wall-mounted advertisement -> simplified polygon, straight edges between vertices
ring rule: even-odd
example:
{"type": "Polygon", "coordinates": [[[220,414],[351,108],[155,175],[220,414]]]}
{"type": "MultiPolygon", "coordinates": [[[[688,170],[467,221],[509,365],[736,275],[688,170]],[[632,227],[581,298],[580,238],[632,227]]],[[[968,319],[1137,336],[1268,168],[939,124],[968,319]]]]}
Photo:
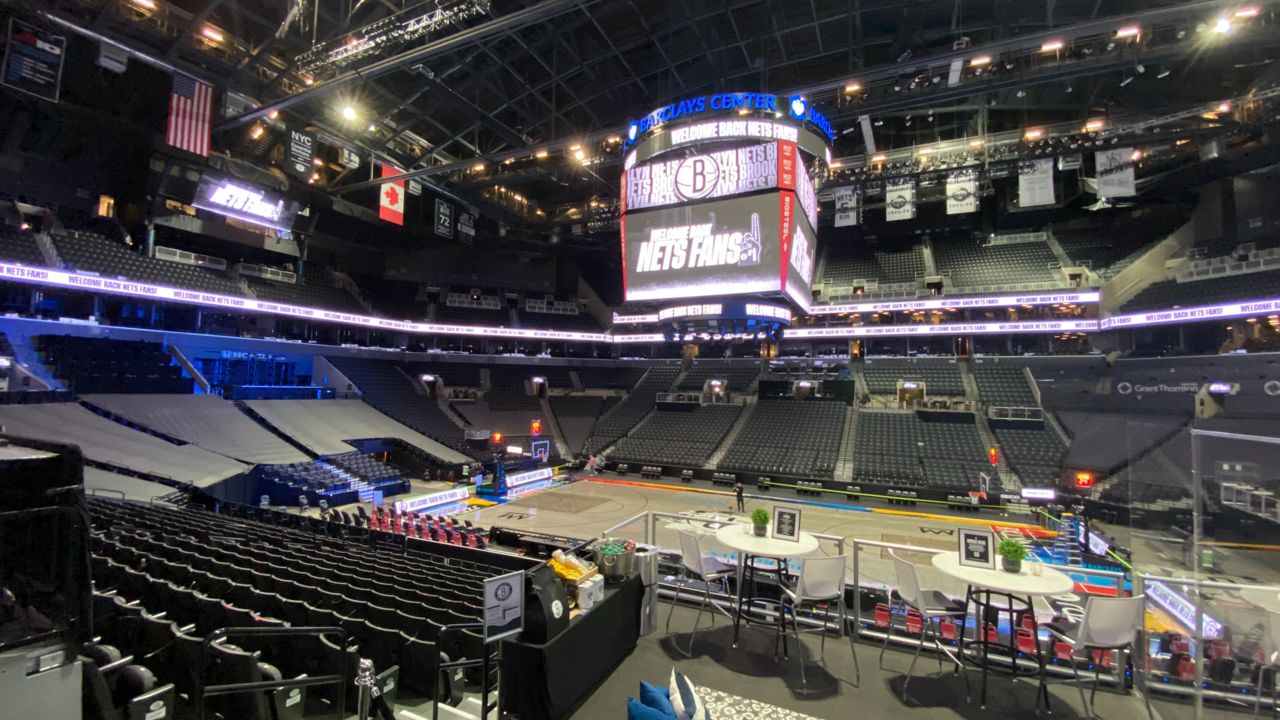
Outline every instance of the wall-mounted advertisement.
{"type": "Polygon", "coordinates": [[[781,266],[780,198],[777,193],[712,201],[696,205],[627,214],[622,221],[622,250],[624,261],[624,288],[627,301],[667,299],[780,291],[779,271],[781,266]]]}
{"type": "Polygon", "coordinates": [[[788,260],[782,276],[785,294],[801,307],[808,311],[812,302],[812,293],[811,288],[814,275],[816,258],[816,236],[803,210],[803,204],[797,197],[795,202],[789,202],[790,193],[782,193],[783,253],[788,260]]]}
{"type": "MultiPolygon", "coordinates": [[[[651,163],[626,170],[623,176],[623,212],[639,210],[730,196],[776,188],[779,183],[779,143],[765,143],[651,163]]],[[[790,145],[791,162],[794,166],[794,145],[790,145]]]]}

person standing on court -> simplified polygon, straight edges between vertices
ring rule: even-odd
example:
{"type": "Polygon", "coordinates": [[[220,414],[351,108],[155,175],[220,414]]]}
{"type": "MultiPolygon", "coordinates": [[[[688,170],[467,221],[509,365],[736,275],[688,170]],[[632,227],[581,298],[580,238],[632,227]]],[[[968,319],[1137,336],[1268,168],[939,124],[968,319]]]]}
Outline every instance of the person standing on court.
{"type": "Polygon", "coordinates": [[[744,503],[744,488],[740,480],[735,480],[734,490],[736,499],[737,509],[738,512],[745,512],[744,503]]]}

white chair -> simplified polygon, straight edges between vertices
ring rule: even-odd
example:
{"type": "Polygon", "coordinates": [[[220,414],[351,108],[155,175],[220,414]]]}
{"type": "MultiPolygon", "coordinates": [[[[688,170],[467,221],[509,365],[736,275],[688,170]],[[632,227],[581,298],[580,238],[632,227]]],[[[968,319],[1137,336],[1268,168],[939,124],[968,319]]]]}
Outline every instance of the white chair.
{"type": "Polygon", "coordinates": [[[1268,611],[1265,623],[1265,635],[1262,639],[1264,655],[1259,664],[1254,717],[1258,715],[1262,703],[1263,683],[1266,672],[1270,670],[1273,676],[1272,713],[1275,714],[1276,706],[1276,690],[1275,686],[1280,676],[1280,613],[1268,611]]]}
{"type": "MultiPolygon", "coordinates": [[[[807,603],[833,602],[837,603],[838,633],[843,638],[848,631],[848,614],[844,599],[845,589],[845,556],[841,556],[806,558],[794,588],[782,586],[784,606],[792,614],[792,627],[798,649],[797,656],[800,663],[802,684],[807,685],[804,660],[800,651],[800,642],[796,613],[798,607],[807,603]]],[[[817,631],[822,633],[820,648],[820,656],[825,665],[825,639],[827,635],[827,621],[830,611],[829,605],[823,617],[823,626],[817,631]]],[[[855,685],[860,685],[860,669],[855,644],[855,635],[850,635],[850,646],[855,668],[855,685]]]]}
{"type": "MultiPolygon", "coordinates": [[[[681,549],[681,558],[683,571],[677,584],[675,597],[673,597],[666,625],[666,632],[670,634],[670,624],[674,609],[680,598],[680,593],[692,574],[702,580],[704,588],[702,595],[702,599],[692,632],[689,647],[686,655],[691,657],[696,635],[702,614],[710,600],[710,583],[720,581],[725,584],[725,590],[727,594],[727,580],[734,572],[734,568],[701,551],[699,537],[686,533],[678,532],[681,549]]],[[[713,610],[711,624],[713,628],[715,615],[713,610]]]]}
{"type": "MultiPolygon", "coordinates": [[[[915,566],[890,550],[890,555],[894,563],[899,597],[903,605],[920,614],[922,622],[922,637],[916,648],[904,682],[902,692],[904,701],[907,697],[907,688],[924,641],[923,635],[926,629],[932,636],[933,644],[938,655],[939,671],[942,671],[942,658],[944,654],[953,661],[956,667],[955,671],[964,675],[967,697],[969,693],[968,675],[963,673],[963,664],[957,654],[941,645],[939,640],[938,623],[942,618],[958,618],[962,624],[967,610],[954,608],[949,598],[939,591],[923,589],[919,581],[915,566]]],[[[884,653],[892,632],[892,616],[886,629],[879,662],[882,669],[884,653]]]]}
{"type": "MultiPolygon", "coordinates": [[[[1082,649],[1087,653],[1092,650],[1126,650],[1126,663],[1132,655],[1138,634],[1144,623],[1144,595],[1126,598],[1088,597],[1080,623],[1070,628],[1062,628],[1052,625],[1046,626],[1055,637],[1071,645],[1073,649],[1082,649]]],[[[1100,677],[1100,662],[1094,662],[1095,672],[1092,690],[1086,702],[1076,662],[1070,660],[1077,687],[1089,718],[1094,716],[1093,703],[1100,677]]],[[[1142,692],[1149,716],[1154,718],[1147,692],[1142,692]]],[[[1115,667],[1122,668],[1117,659],[1115,667]]]]}

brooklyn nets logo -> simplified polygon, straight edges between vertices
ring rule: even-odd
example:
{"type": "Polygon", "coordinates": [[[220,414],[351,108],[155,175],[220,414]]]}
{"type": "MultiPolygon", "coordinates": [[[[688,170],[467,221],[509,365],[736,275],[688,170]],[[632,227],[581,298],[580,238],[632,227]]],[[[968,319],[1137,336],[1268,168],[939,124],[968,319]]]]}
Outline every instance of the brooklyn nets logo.
{"type": "Polygon", "coordinates": [[[966,201],[973,197],[974,194],[967,187],[961,187],[952,192],[949,197],[953,202],[961,203],[966,201]]]}
{"type": "Polygon", "coordinates": [[[674,179],[675,193],[683,200],[698,200],[709,196],[715,191],[720,175],[720,169],[718,163],[709,156],[699,156],[686,159],[677,166],[674,179]]]}
{"type": "Polygon", "coordinates": [[[893,197],[888,203],[889,207],[895,210],[900,210],[908,206],[910,202],[905,195],[900,194],[893,197]]]}

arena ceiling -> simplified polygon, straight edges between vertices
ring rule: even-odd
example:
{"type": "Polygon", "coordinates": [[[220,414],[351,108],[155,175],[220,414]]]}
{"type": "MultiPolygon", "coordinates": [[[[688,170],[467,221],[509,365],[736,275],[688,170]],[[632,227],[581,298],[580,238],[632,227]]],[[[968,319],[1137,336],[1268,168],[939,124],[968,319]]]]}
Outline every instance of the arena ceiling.
{"type": "MultiPolygon", "coordinates": [[[[621,157],[616,140],[630,119],[672,99],[718,91],[760,90],[803,93],[834,121],[837,158],[865,152],[858,116],[873,117],[878,149],[1023,128],[1030,123],[1081,122],[1101,114],[1138,122],[1269,87],[1280,36],[1276,2],[1163,2],[1083,0],[675,0],[460,0],[448,3],[384,0],[56,0],[46,13],[245,96],[245,106],[217,123],[215,144],[233,152],[251,150],[250,127],[270,116],[304,123],[465,199],[479,201],[550,221],[562,206],[613,201],[621,157]],[[989,72],[957,86],[939,81],[956,60],[964,68],[980,57],[996,58],[989,72]]],[[[338,171],[320,183],[335,195],[355,194],[376,182],[353,171],[338,171]]]]}

